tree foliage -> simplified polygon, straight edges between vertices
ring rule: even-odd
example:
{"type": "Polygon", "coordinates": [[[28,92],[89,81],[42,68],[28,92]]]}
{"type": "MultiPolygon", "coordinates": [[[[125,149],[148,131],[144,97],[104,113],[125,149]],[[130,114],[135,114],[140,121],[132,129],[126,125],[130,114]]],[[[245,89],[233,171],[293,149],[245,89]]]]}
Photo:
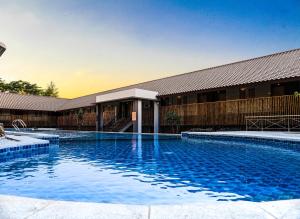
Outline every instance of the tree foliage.
{"type": "Polygon", "coordinates": [[[77,121],[78,130],[80,130],[82,125],[83,125],[84,112],[82,108],[81,108],[75,112],[76,117],[77,121]]]}
{"type": "Polygon", "coordinates": [[[174,111],[170,111],[166,113],[165,118],[166,123],[171,126],[173,134],[175,132],[175,128],[176,128],[176,132],[178,132],[178,127],[180,123],[181,119],[179,115],[175,112],[174,111]]]}
{"type": "Polygon", "coordinates": [[[37,85],[37,84],[24,81],[21,80],[13,81],[7,83],[3,80],[0,77],[0,92],[6,92],[22,94],[39,95],[46,96],[50,96],[57,97],[58,95],[58,90],[53,82],[50,82],[50,83],[44,91],[40,86],[37,85]]]}
{"type": "Polygon", "coordinates": [[[50,84],[48,84],[47,88],[44,90],[43,95],[46,96],[58,97],[58,90],[55,84],[53,84],[55,83],[51,81],[50,84]]]}

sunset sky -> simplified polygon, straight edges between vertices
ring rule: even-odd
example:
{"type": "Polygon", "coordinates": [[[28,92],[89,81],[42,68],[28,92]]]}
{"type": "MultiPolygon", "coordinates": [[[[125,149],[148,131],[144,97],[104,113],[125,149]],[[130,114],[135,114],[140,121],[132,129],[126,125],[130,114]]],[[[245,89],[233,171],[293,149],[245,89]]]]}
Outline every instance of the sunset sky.
{"type": "Polygon", "coordinates": [[[7,50],[0,59],[0,78],[8,81],[21,79],[36,83],[44,87],[51,81],[55,82],[60,92],[60,96],[70,98],[144,81],[196,70],[208,67],[295,48],[300,48],[300,0],[250,0],[246,1],[236,0],[180,0],[58,0],[5,0],[0,0],[0,41],[7,45],[7,50]]]}

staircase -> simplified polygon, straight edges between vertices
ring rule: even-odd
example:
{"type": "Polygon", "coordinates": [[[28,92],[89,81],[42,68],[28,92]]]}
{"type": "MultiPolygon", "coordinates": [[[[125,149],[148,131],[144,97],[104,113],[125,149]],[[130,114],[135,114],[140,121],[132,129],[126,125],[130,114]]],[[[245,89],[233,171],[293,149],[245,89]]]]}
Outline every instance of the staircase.
{"type": "Polygon", "coordinates": [[[132,125],[133,124],[131,120],[131,119],[126,118],[122,118],[116,121],[117,122],[107,124],[104,128],[104,131],[113,132],[124,132],[129,129],[132,125]]]}

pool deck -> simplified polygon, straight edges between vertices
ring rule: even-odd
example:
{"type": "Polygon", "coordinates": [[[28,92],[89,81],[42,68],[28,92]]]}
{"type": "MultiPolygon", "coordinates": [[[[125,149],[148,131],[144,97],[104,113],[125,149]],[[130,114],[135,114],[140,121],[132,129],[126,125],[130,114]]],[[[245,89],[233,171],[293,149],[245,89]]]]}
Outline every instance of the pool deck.
{"type": "Polygon", "coordinates": [[[246,218],[256,219],[262,219],[266,218],[271,219],[300,219],[300,199],[293,200],[264,202],[248,202],[244,201],[232,202],[214,202],[180,205],[135,205],[113,204],[91,203],[44,200],[20,197],[0,195],[0,219],[19,219],[23,218],[32,219],[43,218],[41,219],[64,218],[72,219],[75,218],[123,219],[199,219],[203,218],[208,219],[226,218],[235,219],[246,218]]]}
{"type": "Polygon", "coordinates": [[[34,133],[28,132],[12,131],[6,131],[7,136],[8,135],[15,136],[24,136],[30,137],[35,139],[48,140],[50,143],[55,144],[59,142],[59,135],[48,134],[42,133],[34,133]]]}
{"type": "Polygon", "coordinates": [[[28,145],[43,144],[47,144],[50,142],[47,140],[43,140],[26,136],[21,136],[7,135],[8,138],[1,138],[0,141],[0,149],[5,148],[19,147],[28,145]]]}
{"type": "Polygon", "coordinates": [[[224,136],[229,137],[227,136],[238,137],[247,137],[252,138],[269,139],[273,139],[287,141],[291,141],[300,142],[300,133],[292,132],[280,132],[262,131],[222,131],[218,132],[183,132],[183,134],[191,135],[216,136],[224,136]]]}

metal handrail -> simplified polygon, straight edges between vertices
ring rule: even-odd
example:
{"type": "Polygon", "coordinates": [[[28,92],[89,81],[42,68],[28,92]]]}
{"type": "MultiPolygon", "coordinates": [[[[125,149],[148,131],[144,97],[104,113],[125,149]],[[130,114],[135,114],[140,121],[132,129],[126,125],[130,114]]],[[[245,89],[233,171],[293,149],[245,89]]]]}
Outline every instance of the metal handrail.
{"type": "Polygon", "coordinates": [[[0,123],[0,139],[2,137],[6,137],[4,128],[3,123],[0,123]]]}
{"type": "Polygon", "coordinates": [[[16,131],[20,131],[20,128],[18,127],[18,123],[24,128],[28,127],[27,126],[25,122],[21,119],[15,119],[17,120],[13,120],[12,125],[16,131]]]}

